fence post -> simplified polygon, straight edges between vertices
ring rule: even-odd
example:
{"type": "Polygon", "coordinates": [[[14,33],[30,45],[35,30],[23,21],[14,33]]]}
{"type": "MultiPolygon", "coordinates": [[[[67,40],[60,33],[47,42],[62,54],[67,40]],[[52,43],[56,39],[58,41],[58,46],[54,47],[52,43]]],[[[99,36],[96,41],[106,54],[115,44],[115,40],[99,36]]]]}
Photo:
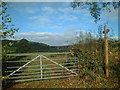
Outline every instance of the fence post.
{"type": "Polygon", "coordinates": [[[109,30],[107,26],[104,26],[104,30],[103,34],[104,32],[105,45],[105,61],[106,73],[106,77],[109,77],[109,69],[108,71],[109,66],[108,55],[108,34],[109,30]]]}
{"type": "Polygon", "coordinates": [[[0,89],[2,89],[2,37],[3,33],[1,31],[0,33],[0,89]]]}
{"type": "Polygon", "coordinates": [[[42,68],[42,56],[40,54],[40,69],[41,75],[41,79],[43,79],[43,75],[42,68]]]}

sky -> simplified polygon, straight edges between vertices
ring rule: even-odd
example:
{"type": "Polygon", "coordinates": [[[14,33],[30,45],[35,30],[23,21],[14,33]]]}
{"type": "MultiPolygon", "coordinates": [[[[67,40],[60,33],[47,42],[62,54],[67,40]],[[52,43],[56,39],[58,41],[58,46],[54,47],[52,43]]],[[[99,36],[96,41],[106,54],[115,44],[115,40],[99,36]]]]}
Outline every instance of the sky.
{"type": "Polygon", "coordinates": [[[15,33],[15,40],[26,39],[30,41],[33,41],[47,44],[53,46],[57,46],[68,45],[74,43],[76,39],[76,37],[80,31],[85,32],[90,32],[94,35],[97,35],[98,30],[98,26],[102,24],[103,25],[107,23],[105,22],[108,22],[107,27],[112,31],[108,34],[110,35],[114,35],[114,37],[117,37],[118,35],[118,10],[114,10],[113,8],[111,13],[103,12],[101,16],[101,20],[96,24],[94,21],[94,18],[90,15],[89,10],[85,9],[77,8],[73,9],[70,2],[8,2],[8,13],[11,14],[12,19],[12,23],[14,24],[16,28],[19,28],[19,31],[15,33]]]}

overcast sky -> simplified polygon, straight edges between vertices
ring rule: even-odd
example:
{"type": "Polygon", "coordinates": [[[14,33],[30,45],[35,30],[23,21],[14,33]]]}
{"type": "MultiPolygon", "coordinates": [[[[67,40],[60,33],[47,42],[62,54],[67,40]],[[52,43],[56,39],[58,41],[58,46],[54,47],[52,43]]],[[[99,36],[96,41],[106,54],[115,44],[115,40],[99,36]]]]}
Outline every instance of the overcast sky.
{"type": "Polygon", "coordinates": [[[118,10],[112,10],[112,12],[111,13],[103,12],[102,17],[101,15],[101,20],[96,24],[93,22],[94,18],[92,17],[87,9],[82,9],[78,8],[74,9],[71,7],[71,3],[67,2],[66,3],[64,2],[36,2],[32,3],[28,2],[9,2],[8,5],[8,13],[11,14],[12,19],[14,24],[16,28],[20,28],[18,32],[15,35],[15,39],[20,39],[24,38],[31,41],[35,41],[46,44],[55,46],[56,45],[67,45],[71,43],[75,42],[76,32],[81,32],[79,31],[86,32],[90,32],[95,34],[95,35],[97,34],[98,26],[107,22],[108,22],[108,26],[111,30],[110,34],[114,34],[115,38],[118,34],[118,10]]]}

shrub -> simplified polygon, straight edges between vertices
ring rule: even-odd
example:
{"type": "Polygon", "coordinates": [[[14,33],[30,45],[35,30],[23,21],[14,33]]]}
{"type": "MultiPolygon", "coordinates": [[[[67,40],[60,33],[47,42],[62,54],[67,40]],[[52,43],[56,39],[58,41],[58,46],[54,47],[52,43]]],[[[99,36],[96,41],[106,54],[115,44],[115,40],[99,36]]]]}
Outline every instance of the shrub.
{"type": "MultiPolygon", "coordinates": [[[[101,76],[105,76],[105,59],[104,48],[102,48],[104,44],[103,42],[97,42],[99,41],[95,42],[94,41],[94,45],[92,42],[93,46],[91,47],[85,47],[87,46],[92,43],[84,43],[84,46],[83,44],[73,45],[74,48],[77,54],[78,60],[79,60],[80,70],[80,77],[89,78],[93,79],[94,80],[96,79],[94,78],[100,75],[101,76]]],[[[114,76],[114,75],[118,77],[119,76],[118,74],[120,71],[120,67],[118,66],[120,62],[118,59],[119,54],[117,53],[120,53],[118,49],[115,48],[118,48],[116,44],[118,43],[114,42],[116,43],[111,43],[111,41],[108,42],[110,42],[109,45],[109,68],[110,76],[114,76]]]]}

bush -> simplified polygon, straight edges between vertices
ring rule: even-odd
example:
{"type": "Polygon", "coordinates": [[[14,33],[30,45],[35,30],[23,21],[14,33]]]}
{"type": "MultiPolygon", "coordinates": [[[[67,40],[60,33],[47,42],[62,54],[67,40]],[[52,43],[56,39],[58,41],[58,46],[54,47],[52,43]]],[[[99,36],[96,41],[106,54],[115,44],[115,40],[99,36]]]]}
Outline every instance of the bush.
{"type": "Polygon", "coordinates": [[[78,50],[81,52],[78,52],[78,57],[80,64],[79,62],[80,66],[80,77],[87,77],[85,76],[92,78],[96,77],[95,76],[94,77],[95,73],[100,74],[104,74],[104,62],[102,58],[101,60],[99,54],[98,56],[99,52],[95,51],[90,51],[82,49],[78,50]]]}
{"type": "MultiPolygon", "coordinates": [[[[102,42],[97,42],[99,41],[92,43],[94,45],[91,47],[87,47],[85,46],[90,46],[91,43],[87,43],[81,44],[73,45],[74,50],[75,49],[74,51],[76,51],[78,59],[79,59],[80,70],[79,74],[80,72],[80,77],[89,78],[93,79],[94,81],[95,77],[96,77],[100,75],[101,76],[105,76],[105,57],[103,45],[105,44],[102,42]]],[[[116,44],[120,44],[115,42],[114,43],[110,41],[109,42],[109,72],[111,77],[114,76],[118,76],[116,77],[120,76],[118,75],[120,71],[120,67],[118,66],[120,62],[118,59],[119,59],[118,56],[120,55],[117,53],[120,53],[118,48],[118,45],[116,44]]]]}

